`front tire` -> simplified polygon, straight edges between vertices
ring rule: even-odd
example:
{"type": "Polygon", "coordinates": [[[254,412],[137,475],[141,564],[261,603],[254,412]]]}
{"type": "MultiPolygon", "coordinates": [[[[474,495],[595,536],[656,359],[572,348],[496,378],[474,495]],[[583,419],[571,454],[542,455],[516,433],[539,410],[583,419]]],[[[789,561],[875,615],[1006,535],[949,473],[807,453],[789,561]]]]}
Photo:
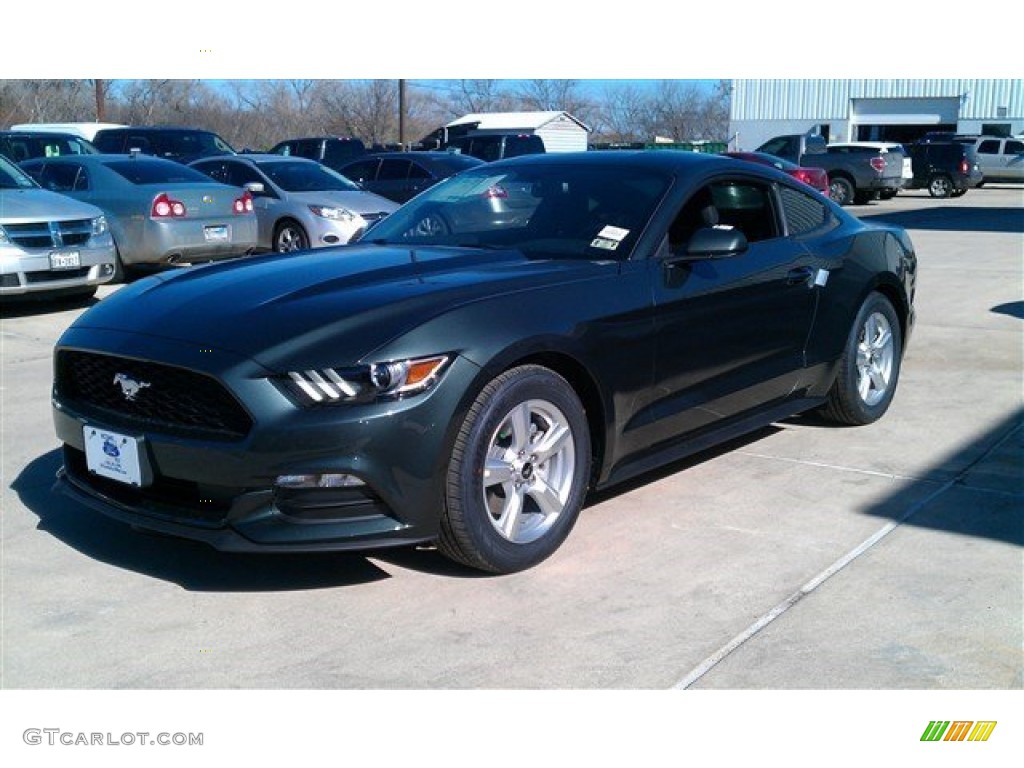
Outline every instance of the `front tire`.
{"type": "Polygon", "coordinates": [[[891,302],[880,293],[871,293],[861,306],[847,340],[840,363],[837,377],[829,393],[823,412],[827,418],[837,423],[860,426],[877,421],[887,410],[893,398],[899,377],[903,349],[901,325],[891,302]]]}
{"type": "Polygon", "coordinates": [[[573,389],[561,376],[542,366],[527,365],[508,370],[488,383],[472,405],[455,440],[446,476],[446,500],[438,546],[443,555],[469,566],[494,573],[510,573],[529,568],[549,557],[562,543],[574,525],[585,498],[591,465],[591,442],[585,410],[573,389]]]}
{"type": "Polygon", "coordinates": [[[304,229],[294,221],[283,221],[275,227],[273,238],[273,251],[281,253],[309,249],[309,239],[304,229]]]}

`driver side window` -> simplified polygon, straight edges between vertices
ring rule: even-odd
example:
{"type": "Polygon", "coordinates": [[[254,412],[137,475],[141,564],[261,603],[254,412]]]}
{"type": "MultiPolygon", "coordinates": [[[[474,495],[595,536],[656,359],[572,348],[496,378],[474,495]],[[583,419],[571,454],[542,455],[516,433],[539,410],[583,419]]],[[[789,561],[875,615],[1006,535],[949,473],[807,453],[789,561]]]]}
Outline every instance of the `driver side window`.
{"type": "Polygon", "coordinates": [[[762,183],[745,180],[725,180],[713,182],[698,189],[682,207],[669,229],[669,243],[671,250],[676,251],[684,247],[699,229],[718,226],[732,227],[741,231],[749,243],[774,238],[780,233],[770,186],[762,183]]]}

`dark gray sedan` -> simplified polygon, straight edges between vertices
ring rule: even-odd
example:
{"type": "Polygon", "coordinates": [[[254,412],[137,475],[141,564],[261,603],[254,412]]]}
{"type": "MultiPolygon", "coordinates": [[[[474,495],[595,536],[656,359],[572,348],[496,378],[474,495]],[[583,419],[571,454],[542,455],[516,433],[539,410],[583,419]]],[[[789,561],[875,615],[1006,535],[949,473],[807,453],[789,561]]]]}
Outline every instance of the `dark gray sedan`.
{"type": "Polygon", "coordinates": [[[117,155],[96,154],[68,157],[38,158],[21,163],[21,167],[43,187],[97,206],[106,214],[118,253],[118,271],[135,266],[202,262],[248,254],[255,248],[257,229],[251,195],[215,182],[207,176],[173,161],[142,155],[117,155]]]}
{"type": "Polygon", "coordinates": [[[345,244],[397,208],[396,203],[368,191],[324,165],[312,160],[274,154],[248,154],[237,156],[223,156],[195,161],[191,167],[222,183],[245,189],[252,194],[259,225],[259,249],[282,252],[345,244]]]}
{"type": "Polygon", "coordinates": [[[391,152],[354,159],[340,168],[340,172],[366,189],[400,203],[404,203],[416,195],[443,180],[462,171],[481,165],[483,161],[469,155],[445,152],[391,152]]]}

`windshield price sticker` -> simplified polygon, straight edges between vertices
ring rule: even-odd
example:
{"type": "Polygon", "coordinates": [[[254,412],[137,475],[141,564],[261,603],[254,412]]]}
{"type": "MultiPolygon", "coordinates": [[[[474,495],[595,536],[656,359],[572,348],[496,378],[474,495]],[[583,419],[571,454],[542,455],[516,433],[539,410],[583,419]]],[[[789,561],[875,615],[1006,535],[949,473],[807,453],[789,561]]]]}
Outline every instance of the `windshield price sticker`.
{"type": "Polygon", "coordinates": [[[601,237],[597,237],[590,243],[590,247],[595,248],[613,251],[617,249],[620,243],[618,241],[601,237]]]}
{"type": "Polygon", "coordinates": [[[629,234],[630,230],[610,225],[606,225],[598,234],[598,237],[620,242],[626,238],[629,234]]]}

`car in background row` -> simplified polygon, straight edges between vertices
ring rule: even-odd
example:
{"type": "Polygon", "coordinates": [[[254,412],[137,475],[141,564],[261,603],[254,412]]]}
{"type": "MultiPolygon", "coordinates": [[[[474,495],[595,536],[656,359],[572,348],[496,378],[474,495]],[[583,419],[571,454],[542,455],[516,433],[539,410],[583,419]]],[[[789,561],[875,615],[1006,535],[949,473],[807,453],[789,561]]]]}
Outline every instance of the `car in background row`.
{"type": "Polygon", "coordinates": [[[352,181],[324,165],[312,160],[273,154],[245,154],[205,159],[192,163],[190,167],[221,183],[246,190],[251,194],[258,222],[258,249],[282,252],[346,244],[398,207],[394,202],[365,190],[352,181]]]}
{"type": "Polygon", "coordinates": [[[227,154],[236,154],[235,150],[222,138],[214,132],[190,128],[153,126],[129,126],[131,127],[103,129],[97,132],[92,142],[99,152],[107,154],[126,154],[136,150],[144,155],[151,155],[185,164],[204,157],[227,154]]]}
{"type": "Polygon", "coordinates": [[[126,286],[82,314],[56,343],[52,415],[64,456],[58,486],[77,501],[132,526],[197,540],[228,551],[303,552],[436,543],[440,553],[471,567],[500,574],[529,568],[553,554],[569,534],[590,491],[604,489],[795,414],[817,409],[830,422],[863,426],[882,418],[896,394],[903,353],[913,328],[917,257],[908,234],[897,225],[863,223],[805,185],[774,168],[701,153],[624,151],[534,155],[478,166],[438,183],[377,224],[370,237],[345,248],[239,261],[126,286]],[[498,208],[486,216],[487,190],[522,190],[524,216],[512,227],[498,208]]]}
{"type": "Polygon", "coordinates": [[[304,158],[316,161],[339,172],[342,166],[354,158],[362,156],[367,153],[365,145],[360,139],[348,137],[309,137],[290,139],[278,143],[270,150],[270,154],[276,154],[304,158]]]}
{"type": "Polygon", "coordinates": [[[726,152],[722,155],[734,158],[772,166],[807,184],[828,197],[830,188],[827,172],[823,168],[804,167],[770,154],[757,152],[726,152]]]}
{"type": "Polygon", "coordinates": [[[353,160],[341,166],[338,171],[370,191],[399,203],[404,203],[425,189],[452,175],[484,163],[480,158],[448,152],[417,151],[413,152],[392,152],[353,160]]]}
{"type": "Polygon", "coordinates": [[[98,131],[105,129],[121,128],[128,127],[120,123],[99,122],[87,122],[41,123],[24,123],[12,125],[10,131],[21,131],[35,133],[57,133],[73,135],[91,142],[98,131]]]}
{"type": "Polygon", "coordinates": [[[28,175],[6,159],[0,156],[0,297],[53,297],[65,295],[91,296],[100,284],[111,281],[115,274],[115,251],[107,220],[99,208],[41,188],[28,175]]]}
{"type": "Polygon", "coordinates": [[[916,189],[926,189],[933,198],[959,197],[983,182],[983,175],[973,146],[969,146],[955,141],[930,141],[926,143],[917,143],[911,147],[911,156],[913,167],[913,178],[909,188],[916,189]]]}
{"type": "Polygon", "coordinates": [[[71,155],[96,154],[97,150],[90,142],[78,136],[68,133],[17,131],[0,131],[0,154],[15,163],[38,157],[51,157],[71,155]]]}
{"type": "Polygon", "coordinates": [[[976,153],[978,165],[983,175],[983,179],[977,186],[981,187],[984,183],[993,182],[1024,182],[1024,141],[1020,138],[990,136],[964,137],[954,138],[956,142],[972,147],[976,153]]]}
{"type": "Polygon", "coordinates": [[[141,155],[114,155],[99,154],[57,158],[43,158],[27,161],[20,166],[43,187],[97,206],[105,213],[117,251],[118,279],[128,268],[202,262],[248,254],[255,248],[257,240],[257,222],[250,193],[217,183],[204,174],[173,161],[141,155]]]}
{"type": "MultiPolygon", "coordinates": [[[[828,144],[828,147],[840,150],[844,148],[865,148],[875,150],[883,154],[892,152],[902,154],[902,176],[905,189],[911,185],[913,177],[913,168],[909,150],[902,144],[894,142],[872,141],[851,141],[847,142],[836,142],[828,144]]],[[[879,199],[890,199],[898,193],[898,189],[890,189],[879,192],[879,199]]]]}
{"type": "Polygon", "coordinates": [[[448,143],[442,146],[443,150],[458,152],[476,157],[486,162],[493,162],[498,160],[532,154],[544,154],[546,150],[542,137],[535,134],[471,134],[450,139],[448,143]]]}

